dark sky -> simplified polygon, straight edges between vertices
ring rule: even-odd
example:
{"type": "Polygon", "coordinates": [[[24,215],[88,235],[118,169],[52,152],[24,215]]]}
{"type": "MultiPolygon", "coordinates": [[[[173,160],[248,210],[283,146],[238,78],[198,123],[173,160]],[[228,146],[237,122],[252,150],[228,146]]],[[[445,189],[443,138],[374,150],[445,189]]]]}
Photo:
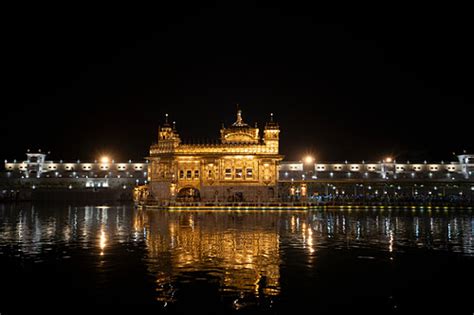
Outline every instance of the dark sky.
{"type": "Polygon", "coordinates": [[[459,9],[453,14],[442,8],[438,11],[416,10],[382,10],[377,14],[346,11],[330,15],[324,9],[296,7],[265,8],[254,5],[211,5],[207,8],[189,7],[182,4],[176,8],[164,7],[114,11],[105,8],[45,8],[15,9],[8,14],[13,22],[3,32],[3,105],[1,111],[0,157],[23,159],[26,149],[50,151],[53,159],[93,159],[102,153],[108,153],[117,160],[142,159],[157,136],[157,128],[167,112],[176,123],[182,138],[217,139],[222,121],[228,125],[235,120],[236,103],[240,104],[246,122],[262,127],[272,111],[281,127],[281,150],[287,159],[298,159],[307,152],[313,152],[318,160],[377,160],[389,154],[401,159],[428,160],[453,159],[452,152],[473,151],[471,109],[473,102],[474,51],[472,47],[473,21],[459,9]]]}

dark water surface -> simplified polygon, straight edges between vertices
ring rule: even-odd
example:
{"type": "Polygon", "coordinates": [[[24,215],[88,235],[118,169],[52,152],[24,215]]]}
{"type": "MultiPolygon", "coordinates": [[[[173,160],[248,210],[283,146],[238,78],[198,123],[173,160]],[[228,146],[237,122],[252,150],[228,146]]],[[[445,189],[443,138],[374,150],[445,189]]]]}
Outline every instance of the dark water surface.
{"type": "Polygon", "coordinates": [[[338,313],[351,314],[363,312],[382,314],[442,311],[451,314],[471,314],[474,309],[473,295],[474,273],[474,216],[472,210],[416,209],[395,210],[379,209],[260,212],[234,211],[196,212],[190,211],[174,212],[137,210],[131,205],[109,206],[74,206],[51,204],[0,205],[0,314],[21,313],[31,308],[48,312],[61,310],[60,304],[67,304],[70,310],[88,308],[92,304],[147,304],[145,313],[227,313],[249,313],[260,312],[305,314],[338,313]]]}

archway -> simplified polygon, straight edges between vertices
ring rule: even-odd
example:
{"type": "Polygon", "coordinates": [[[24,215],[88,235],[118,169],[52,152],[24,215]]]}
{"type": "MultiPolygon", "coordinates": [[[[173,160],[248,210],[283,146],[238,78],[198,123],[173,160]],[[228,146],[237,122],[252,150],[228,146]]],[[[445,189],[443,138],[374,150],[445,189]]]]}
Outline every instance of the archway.
{"type": "Polygon", "coordinates": [[[193,202],[196,201],[200,201],[200,193],[198,189],[191,187],[185,187],[181,189],[180,189],[177,195],[176,199],[179,201],[189,201],[193,202]]]}

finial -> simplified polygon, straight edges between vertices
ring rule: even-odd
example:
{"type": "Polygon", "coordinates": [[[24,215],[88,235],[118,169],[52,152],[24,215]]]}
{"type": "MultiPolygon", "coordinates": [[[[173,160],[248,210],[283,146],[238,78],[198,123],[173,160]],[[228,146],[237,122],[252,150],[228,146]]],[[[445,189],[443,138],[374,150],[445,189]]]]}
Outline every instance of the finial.
{"type": "Polygon", "coordinates": [[[173,121],[173,130],[176,130],[176,121],[173,121]]]}
{"type": "Polygon", "coordinates": [[[243,122],[242,115],[242,110],[238,109],[237,112],[237,117],[236,122],[232,124],[232,126],[237,127],[249,127],[248,125],[243,122]]]}
{"type": "Polygon", "coordinates": [[[242,123],[242,111],[239,109],[238,108],[237,115],[237,122],[236,120],[237,125],[241,125],[242,123]]]}
{"type": "Polygon", "coordinates": [[[166,113],[165,116],[165,123],[168,124],[168,113],[166,113]]]}
{"type": "Polygon", "coordinates": [[[273,122],[273,113],[270,113],[270,122],[273,122]]]}

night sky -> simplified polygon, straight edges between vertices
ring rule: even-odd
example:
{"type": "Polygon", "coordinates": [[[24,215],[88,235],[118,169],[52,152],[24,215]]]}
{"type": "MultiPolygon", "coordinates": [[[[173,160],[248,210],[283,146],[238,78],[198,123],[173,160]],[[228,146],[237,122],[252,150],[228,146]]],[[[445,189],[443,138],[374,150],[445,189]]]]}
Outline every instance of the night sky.
{"type": "Polygon", "coordinates": [[[92,160],[105,152],[117,160],[144,159],[151,143],[156,141],[158,125],[163,123],[165,112],[175,121],[182,139],[217,139],[222,122],[228,125],[235,121],[236,103],[240,104],[244,120],[253,126],[256,121],[262,130],[272,111],[281,127],[281,152],[290,160],[300,159],[307,152],[313,153],[319,161],[378,160],[390,154],[400,160],[453,160],[453,152],[474,151],[471,108],[473,103],[474,69],[472,38],[474,25],[461,8],[454,15],[441,8],[435,12],[406,10],[399,12],[384,10],[378,14],[347,12],[330,16],[324,9],[295,7],[265,8],[252,5],[216,5],[205,8],[189,7],[181,3],[179,7],[113,11],[108,8],[58,8],[34,8],[13,10],[7,14],[13,22],[3,32],[3,105],[1,110],[0,157],[4,159],[23,159],[27,149],[49,151],[54,160],[92,160]]]}

